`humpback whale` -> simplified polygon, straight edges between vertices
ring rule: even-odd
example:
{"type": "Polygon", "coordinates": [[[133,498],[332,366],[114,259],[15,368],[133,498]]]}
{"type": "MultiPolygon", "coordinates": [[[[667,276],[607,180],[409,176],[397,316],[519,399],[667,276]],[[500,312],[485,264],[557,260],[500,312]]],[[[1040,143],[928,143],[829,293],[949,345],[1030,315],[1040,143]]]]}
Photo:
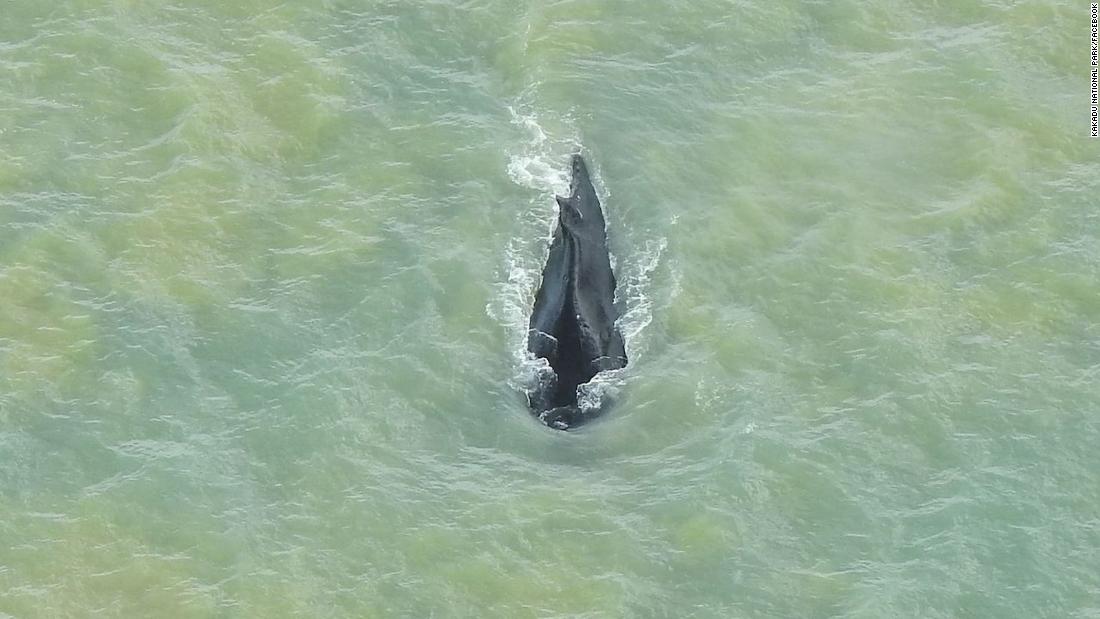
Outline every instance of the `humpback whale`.
{"type": "Polygon", "coordinates": [[[559,212],[540,286],[536,295],[528,330],[528,351],[536,358],[546,358],[553,373],[545,375],[528,395],[531,411],[549,427],[563,430],[578,426],[596,413],[582,410],[578,403],[578,386],[588,383],[598,372],[626,367],[627,362],[624,341],[615,323],[618,316],[614,303],[616,282],[610,263],[603,213],[583,158],[579,155],[572,155],[570,197],[556,196],[559,212]]]}

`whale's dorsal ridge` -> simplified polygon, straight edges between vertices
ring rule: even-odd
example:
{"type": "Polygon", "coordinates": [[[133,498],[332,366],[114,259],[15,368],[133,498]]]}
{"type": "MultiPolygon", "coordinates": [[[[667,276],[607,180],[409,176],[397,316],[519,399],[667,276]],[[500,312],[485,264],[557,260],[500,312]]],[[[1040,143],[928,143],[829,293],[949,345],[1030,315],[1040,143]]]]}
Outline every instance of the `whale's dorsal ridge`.
{"type": "MultiPolygon", "coordinates": [[[[559,219],[562,224],[567,227],[580,226],[584,218],[583,213],[576,203],[573,198],[564,198],[560,196],[555,196],[557,202],[559,206],[559,219]]],[[[579,232],[579,230],[574,231],[579,232]]]]}
{"type": "Polygon", "coordinates": [[[577,205],[573,197],[566,198],[564,197],[555,195],[555,199],[563,214],[566,213],[573,215],[583,220],[583,214],[577,205]]]}

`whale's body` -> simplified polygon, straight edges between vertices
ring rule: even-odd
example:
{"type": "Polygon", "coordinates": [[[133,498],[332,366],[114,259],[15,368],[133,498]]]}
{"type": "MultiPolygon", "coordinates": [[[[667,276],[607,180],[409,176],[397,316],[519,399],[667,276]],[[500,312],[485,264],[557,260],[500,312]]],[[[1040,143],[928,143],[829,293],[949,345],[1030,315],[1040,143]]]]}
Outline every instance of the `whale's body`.
{"type": "Polygon", "coordinates": [[[600,371],[623,368],[627,363],[624,341],[616,325],[618,315],[614,303],[616,282],[610,263],[604,217],[586,166],[580,155],[573,155],[571,193],[568,198],[557,197],[559,216],[530,320],[528,335],[528,350],[534,357],[547,359],[554,375],[542,381],[528,394],[532,411],[548,426],[559,429],[569,429],[588,419],[594,413],[582,412],[578,404],[577,387],[589,381],[600,371]]]}

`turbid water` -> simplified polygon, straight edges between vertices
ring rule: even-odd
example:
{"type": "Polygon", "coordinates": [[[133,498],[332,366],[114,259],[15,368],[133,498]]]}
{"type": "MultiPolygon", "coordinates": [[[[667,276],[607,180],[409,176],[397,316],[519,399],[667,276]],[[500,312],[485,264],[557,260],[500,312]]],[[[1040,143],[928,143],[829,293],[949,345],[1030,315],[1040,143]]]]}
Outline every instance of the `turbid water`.
{"type": "Polygon", "coordinates": [[[1088,3],[1046,1],[560,1],[11,1],[0,3],[0,617],[1100,617],[1100,140],[1088,140],[1088,3]],[[571,153],[580,149],[592,164],[607,218],[630,366],[585,395],[614,402],[604,417],[573,433],[548,430],[529,414],[521,390],[533,367],[524,356],[524,331],[571,153]]]}

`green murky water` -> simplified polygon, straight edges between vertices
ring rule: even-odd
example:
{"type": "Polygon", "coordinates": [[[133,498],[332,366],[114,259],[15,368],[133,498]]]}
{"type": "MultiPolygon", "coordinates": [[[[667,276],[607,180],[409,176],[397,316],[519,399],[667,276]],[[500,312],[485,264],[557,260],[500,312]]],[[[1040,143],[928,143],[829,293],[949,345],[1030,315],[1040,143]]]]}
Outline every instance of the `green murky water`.
{"type": "Polygon", "coordinates": [[[1088,140],[1088,5],[1068,2],[746,1],[197,2],[9,0],[0,4],[0,617],[1100,617],[1100,140],[1088,140]],[[602,420],[568,435],[539,426],[524,408],[523,334],[569,152],[586,152],[605,200],[632,365],[600,386],[616,403],[602,420]]]}

